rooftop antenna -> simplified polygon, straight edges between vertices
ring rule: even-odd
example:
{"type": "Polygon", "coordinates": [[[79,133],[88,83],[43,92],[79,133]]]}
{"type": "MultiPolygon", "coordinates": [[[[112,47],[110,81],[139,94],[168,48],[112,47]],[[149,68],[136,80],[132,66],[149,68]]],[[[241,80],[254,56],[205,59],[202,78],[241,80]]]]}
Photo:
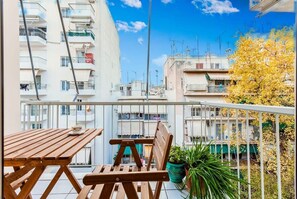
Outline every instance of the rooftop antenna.
{"type": "Polygon", "coordinates": [[[29,54],[31,65],[32,72],[34,83],[36,95],[37,100],[40,101],[37,85],[37,83],[34,64],[33,62],[33,58],[31,49],[31,45],[30,43],[28,30],[27,25],[25,14],[25,12],[23,2],[24,1],[20,0],[20,3],[22,12],[22,16],[24,24],[24,28],[25,30],[27,43],[29,54]]]}
{"type": "Polygon", "coordinates": [[[197,50],[197,54],[198,64],[200,60],[199,59],[200,54],[199,56],[200,53],[199,44],[199,39],[196,35],[196,42],[197,50]]]}
{"type": "Polygon", "coordinates": [[[156,86],[158,86],[158,70],[155,70],[156,74],[156,86]]]}
{"type": "Polygon", "coordinates": [[[150,43],[151,27],[151,21],[152,5],[152,0],[149,0],[149,4],[148,19],[148,42],[147,59],[147,74],[146,91],[146,101],[148,101],[149,89],[149,80],[150,64],[150,43]]]}

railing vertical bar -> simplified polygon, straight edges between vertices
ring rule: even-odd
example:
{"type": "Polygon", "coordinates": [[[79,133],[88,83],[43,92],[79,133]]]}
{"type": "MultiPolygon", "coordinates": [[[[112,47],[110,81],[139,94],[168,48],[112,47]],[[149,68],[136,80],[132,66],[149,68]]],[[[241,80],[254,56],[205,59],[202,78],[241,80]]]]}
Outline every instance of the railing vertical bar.
{"type": "Polygon", "coordinates": [[[195,116],[196,112],[194,108],[193,107],[193,103],[191,106],[191,112],[190,110],[191,116],[191,138],[192,142],[194,139],[193,124],[194,114],[195,116]]]}
{"type": "Polygon", "coordinates": [[[151,123],[150,116],[150,107],[148,104],[148,138],[150,134],[150,121],[151,123]]]}
{"type": "Polygon", "coordinates": [[[27,125],[27,129],[31,129],[31,120],[30,122],[31,118],[31,105],[28,105],[28,113],[27,117],[28,117],[27,121],[28,121],[27,125]]]}
{"type": "MultiPolygon", "coordinates": [[[[103,125],[103,129],[105,129],[105,105],[102,106],[102,111],[103,125]]],[[[105,143],[106,145],[105,141],[106,137],[104,133],[103,132],[103,152],[104,150],[105,148],[106,150],[105,143]]],[[[106,162],[105,159],[105,153],[104,152],[101,154],[103,154],[103,158],[104,164],[106,162]]]]}
{"type": "MultiPolygon", "coordinates": [[[[204,121],[204,134],[205,138],[207,134],[207,127],[206,129],[207,125],[207,117],[206,113],[207,107],[205,104],[204,109],[205,116],[204,121]]],[[[203,124],[202,122],[201,125],[203,124]]]]}
{"type": "Polygon", "coordinates": [[[176,145],[176,105],[172,105],[174,106],[174,116],[173,114],[174,118],[174,137],[173,137],[175,145],[176,145]]]}
{"type": "Polygon", "coordinates": [[[246,130],[247,152],[247,159],[248,175],[248,198],[251,199],[251,183],[250,168],[251,170],[250,165],[250,143],[249,126],[249,114],[247,110],[246,113],[246,130]]]}
{"type": "MultiPolygon", "coordinates": [[[[141,133],[141,125],[140,114],[141,116],[140,111],[140,104],[138,107],[138,129],[139,135],[143,135],[143,133],[141,133]]],[[[142,116],[143,116],[143,115],[142,114],[142,116]]]]}
{"type": "Polygon", "coordinates": [[[123,110],[123,105],[121,105],[121,114],[120,112],[121,118],[121,139],[123,135],[123,120],[122,122],[123,118],[123,112],[122,108],[123,110]]]}
{"type": "Polygon", "coordinates": [[[217,156],[217,125],[216,121],[217,123],[216,112],[216,107],[213,107],[214,111],[214,135],[215,133],[214,137],[215,151],[215,156],[217,156]]]}
{"type": "Polygon", "coordinates": [[[97,115],[96,112],[96,105],[94,105],[94,128],[96,128],[96,118],[97,120],[96,115],[97,115]]]}
{"type": "Polygon", "coordinates": [[[230,109],[227,109],[227,126],[228,140],[228,158],[229,166],[231,166],[231,159],[230,146],[231,148],[230,143],[231,145],[230,141],[231,143],[230,134],[230,109]]]}
{"type": "Polygon", "coordinates": [[[78,109],[79,105],[77,105],[75,111],[75,125],[77,125],[78,121],[78,109]]]}
{"type": "Polygon", "coordinates": [[[51,106],[47,105],[47,128],[50,128],[50,117],[51,119],[50,112],[50,107],[51,106]]]}
{"type": "Polygon", "coordinates": [[[278,193],[278,199],[281,199],[282,198],[281,181],[281,168],[280,151],[280,144],[279,127],[279,114],[276,114],[275,118],[276,128],[276,147],[277,163],[277,177],[278,193]]]}
{"type": "Polygon", "coordinates": [[[68,119],[70,112],[71,108],[70,105],[65,105],[66,115],[65,119],[66,117],[66,123],[65,121],[66,125],[66,128],[69,128],[69,124],[68,121],[69,117],[68,119]]]}
{"type": "MultiPolygon", "coordinates": [[[[114,105],[111,105],[111,132],[112,138],[115,138],[114,133],[114,105]]],[[[113,157],[114,151],[114,147],[111,147],[112,155],[113,157]]]]}
{"type": "Polygon", "coordinates": [[[44,117],[43,113],[44,107],[42,104],[41,109],[41,120],[42,128],[44,128],[43,125],[44,117]]]}
{"type": "Polygon", "coordinates": [[[85,117],[84,118],[85,122],[84,120],[85,130],[87,127],[87,105],[84,106],[85,110],[84,113],[85,111],[85,117]]]}
{"type": "Polygon", "coordinates": [[[86,160],[84,162],[86,166],[87,164],[87,148],[85,146],[84,150],[85,154],[84,158],[85,157],[84,159],[86,160]]]}
{"type": "Polygon", "coordinates": [[[52,123],[51,126],[53,129],[54,125],[54,105],[52,105],[51,108],[51,118],[52,116],[51,123],[52,123]]]}
{"type": "Polygon", "coordinates": [[[222,116],[222,112],[220,108],[220,132],[221,146],[220,151],[221,149],[221,160],[223,163],[223,139],[224,141],[223,136],[223,127],[222,116]]]}
{"type": "Polygon", "coordinates": [[[59,128],[59,105],[57,105],[56,108],[57,108],[56,113],[56,119],[57,117],[56,123],[57,121],[56,127],[59,128]]]}
{"type": "Polygon", "coordinates": [[[264,164],[263,157],[264,159],[263,155],[264,157],[263,150],[263,137],[262,120],[262,112],[259,112],[259,122],[260,144],[260,166],[261,182],[261,198],[263,199],[265,198],[265,194],[264,179],[264,164]]]}
{"type": "Polygon", "coordinates": [[[37,111],[38,113],[37,105],[34,105],[34,119],[35,129],[37,129],[37,111]]]}
{"type": "MultiPolygon", "coordinates": [[[[236,149],[237,155],[237,176],[239,180],[240,178],[240,171],[239,156],[239,137],[238,133],[239,135],[238,128],[238,109],[236,109],[236,114],[235,112],[236,120],[236,139],[237,151],[236,149]]],[[[238,196],[240,199],[240,181],[238,181],[238,196]]]]}
{"type": "Polygon", "coordinates": [[[131,105],[129,105],[129,123],[130,129],[129,127],[130,131],[130,138],[132,138],[132,116],[131,118],[132,112],[131,105]]]}
{"type": "MultiPolygon", "coordinates": [[[[203,130],[202,124],[203,118],[203,111],[201,103],[200,106],[200,112],[201,116],[200,120],[201,118],[200,123],[200,133],[202,136],[203,132],[202,134],[203,130]]],[[[204,140],[205,138],[205,143],[206,141],[206,134],[204,140]]],[[[205,111],[205,117],[206,115],[206,109],[205,111]]],[[[206,117],[205,118],[206,120],[206,117]]]]}
{"type": "Polygon", "coordinates": [[[185,137],[186,133],[185,128],[185,105],[181,105],[183,106],[182,111],[182,115],[183,129],[183,133],[182,140],[183,138],[182,143],[184,147],[185,145],[185,137]]]}
{"type": "Polygon", "coordinates": [[[24,103],[23,109],[22,113],[23,111],[23,130],[25,130],[26,126],[26,104],[24,103]]]}
{"type": "MultiPolygon", "coordinates": [[[[211,122],[212,122],[211,117],[211,108],[212,107],[208,106],[208,110],[209,124],[208,138],[208,141],[210,137],[211,139],[211,125],[212,127],[211,122]]],[[[206,117],[206,113],[205,111],[205,115],[206,117]]]]}

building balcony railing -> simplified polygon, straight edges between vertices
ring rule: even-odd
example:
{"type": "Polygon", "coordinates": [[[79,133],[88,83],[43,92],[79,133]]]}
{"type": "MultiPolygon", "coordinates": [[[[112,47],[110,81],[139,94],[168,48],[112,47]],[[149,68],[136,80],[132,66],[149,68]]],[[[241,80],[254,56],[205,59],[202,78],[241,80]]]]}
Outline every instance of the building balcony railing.
{"type": "Polygon", "coordinates": [[[86,30],[82,31],[70,31],[67,33],[68,39],[70,43],[79,45],[83,45],[87,44],[91,46],[95,46],[95,34],[90,30],[86,30]]]}
{"type": "MultiPolygon", "coordinates": [[[[94,70],[95,68],[95,60],[93,58],[83,57],[74,57],[72,58],[74,69],[83,69],[94,70]]],[[[68,65],[70,66],[70,62],[68,65]]]]}
{"type": "Polygon", "coordinates": [[[187,84],[186,87],[185,95],[203,95],[220,94],[226,94],[227,88],[227,86],[225,85],[213,85],[213,86],[205,84],[187,84]]]}
{"type": "MultiPolygon", "coordinates": [[[[29,28],[28,31],[29,38],[31,45],[36,46],[46,46],[46,41],[47,41],[46,37],[46,33],[40,29],[36,28],[29,28]]],[[[24,28],[20,28],[19,31],[19,36],[20,44],[23,45],[27,45],[26,32],[24,28]]]]}
{"type": "MultiPolygon", "coordinates": [[[[37,70],[46,70],[47,62],[47,60],[41,57],[35,56],[33,56],[34,69],[35,68],[37,70]]],[[[29,56],[20,56],[20,69],[31,69],[31,61],[29,56]]]]}
{"type": "MultiPolygon", "coordinates": [[[[36,2],[23,2],[25,13],[26,20],[30,22],[37,23],[45,23],[47,19],[47,15],[46,10],[40,3],[36,2]]],[[[21,21],[23,20],[22,15],[22,11],[19,4],[19,16],[21,21]]]]}
{"type": "MultiPolygon", "coordinates": [[[[23,95],[33,96],[36,95],[35,86],[33,82],[29,83],[27,83],[23,82],[25,83],[20,83],[20,94],[23,95]]],[[[43,84],[37,83],[37,87],[39,95],[47,95],[47,84],[43,84]]]]}
{"type": "MultiPolygon", "coordinates": [[[[100,161],[106,163],[112,163],[114,155],[118,150],[118,146],[112,146],[107,142],[111,138],[139,138],[153,136],[157,121],[144,122],[142,118],[146,115],[151,115],[151,110],[157,111],[156,115],[158,115],[158,110],[155,106],[161,106],[165,107],[166,112],[161,112],[167,116],[163,118],[169,130],[174,135],[173,144],[187,147],[193,145],[193,141],[201,141],[204,143],[211,143],[211,148],[210,153],[217,154],[221,161],[230,163],[230,167],[237,173],[238,178],[242,178],[247,183],[243,184],[239,181],[238,186],[247,186],[247,188],[241,189],[239,195],[252,197],[256,189],[261,193],[267,194],[268,187],[274,186],[281,197],[282,183],[285,177],[281,173],[288,168],[283,168],[281,161],[282,152],[280,142],[281,138],[280,133],[290,130],[295,130],[294,121],[295,107],[282,107],[238,104],[199,102],[27,102],[21,106],[25,110],[30,110],[34,106],[40,106],[47,107],[47,121],[30,120],[22,123],[23,130],[31,129],[33,124],[42,122],[43,128],[69,128],[74,125],[80,125],[84,128],[104,128],[104,134],[89,146],[92,155],[88,154],[77,161],[81,164],[86,165],[95,165],[97,163],[94,157],[101,157],[100,161]],[[119,119],[119,114],[120,110],[131,110],[131,113],[137,114],[137,110],[132,107],[146,107],[138,117],[139,121],[133,117],[133,121],[127,118],[126,120],[119,119]],[[186,119],[195,106],[201,110],[200,120],[190,120],[186,119]],[[71,118],[62,116],[59,111],[62,106],[69,106],[71,111],[71,118]],[[266,169],[272,169],[267,166],[267,157],[269,153],[269,159],[275,160],[274,165],[273,172],[269,173],[266,169]],[[267,131],[272,131],[273,140],[273,144],[263,138],[267,131]],[[87,121],[88,116],[94,112],[94,121],[87,121]],[[215,110],[217,114],[210,114],[206,115],[206,112],[215,110]],[[284,125],[284,121],[293,123],[289,126],[284,125]],[[268,174],[273,181],[266,182],[268,174]],[[253,173],[254,169],[260,173],[253,173]],[[85,159],[85,164],[80,162],[85,159]],[[223,120],[223,117],[228,119],[223,120]]],[[[144,159],[148,158],[146,150],[142,149],[142,154],[144,159]]],[[[292,180],[290,189],[294,190],[294,184],[292,180]]],[[[294,163],[290,169],[294,171],[294,163]]]]}
{"type": "MultiPolygon", "coordinates": [[[[95,84],[93,83],[84,82],[82,83],[83,82],[78,82],[79,95],[82,96],[91,96],[96,94],[95,91],[95,84]]],[[[75,90],[76,88],[75,89],[75,84],[71,83],[73,84],[70,84],[70,92],[75,90]]]]}
{"type": "Polygon", "coordinates": [[[69,5],[72,9],[68,12],[70,12],[69,15],[71,18],[71,22],[74,23],[86,23],[90,24],[90,23],[94,22],[95,18],[95,11],[91,4],[83,3],[69,3],[69,5]]]}
{"type": "Polygon", "coordinates": [[[206,87],[208,88],[208,93],[226,93],[227,89],[227,86],[225,85],[216,85],[214,86],[210,86],[206,87]]]}

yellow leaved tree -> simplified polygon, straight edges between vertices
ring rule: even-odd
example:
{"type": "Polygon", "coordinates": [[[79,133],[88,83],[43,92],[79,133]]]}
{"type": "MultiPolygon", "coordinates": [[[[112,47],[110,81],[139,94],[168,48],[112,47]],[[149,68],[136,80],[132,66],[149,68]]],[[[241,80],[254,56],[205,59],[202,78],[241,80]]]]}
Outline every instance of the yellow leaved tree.
{"type": "MultiPolygon", "coordinates": [[[[294,66],[295,62],[294,33],[292,28],[286,27],[280,30],[271,30],[269,35],[262,37],[257,37],[250,33],[240,38],[237,43],[237,50],[229,57],[232,64],[229,71],[231,78],[231,82],[228,89],[228,94],[227,101],[234,103],[263,105],[280,106],[288,106],[293,107],[295,102],[294,95],[294,66]]],[[[280,138],[282,174],[283,181],[290,179],[292,180],[292,174],[294,167],[294,160],[292,150],[292,143],[294,140],[294,118],[287,116],[280,116],[280,138]]],[[[276,126],[275,121],[275,115],[271,114],[263,114],[263,135],[264,149],[263,153],[264,157],[266,174],[272,175],[276,174],[276,162],[275,139],[276,126]]],[[[254,118],[254,125],[259,127],[258,114],[250,112],[250,116],[254,118]]],[[[284,182],[284,186],[293,186],[293,182],[284,182]]]]}

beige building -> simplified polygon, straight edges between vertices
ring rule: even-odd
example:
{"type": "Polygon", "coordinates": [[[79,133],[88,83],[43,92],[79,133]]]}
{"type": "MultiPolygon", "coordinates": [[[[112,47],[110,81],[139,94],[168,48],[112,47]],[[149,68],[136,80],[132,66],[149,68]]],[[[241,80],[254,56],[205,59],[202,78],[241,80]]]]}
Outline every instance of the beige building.
{"type": "MultiPolygon", "coordinates": [[[[230,82],[230,77],[228,73],[229,66],[229,62],[226,57],[208,56],[206,57],[168,57],[164,65],[164,80],[166,92],[169,101],[184,102],[200,102],[225,103],[227,94],[227,88],[230,82]]],[[[177,111],[176,118],[174,118],[172,113],[168,113],[169,117],[169,123],[173,120],[184,120],[184,126],[179,126],[177,132],[184,132],[182,138],[179,134],[176,136],[180,136],[177,140],[184,140],[189,142],[199,138],[203,140],[226,140],[231,134],[231,132],[235,132],[236,126],[235,118],[229,118],[231,122],[230,126],[225,125],[228,118],[224,115],[221,115],[220,108],[197,105],[192,105],[190,106],[180,107],[177,111]]],[[[245,124],[242,117],[239,117],[239,125],[238,129],[241,133],[245,132],[245,124]]]]}

